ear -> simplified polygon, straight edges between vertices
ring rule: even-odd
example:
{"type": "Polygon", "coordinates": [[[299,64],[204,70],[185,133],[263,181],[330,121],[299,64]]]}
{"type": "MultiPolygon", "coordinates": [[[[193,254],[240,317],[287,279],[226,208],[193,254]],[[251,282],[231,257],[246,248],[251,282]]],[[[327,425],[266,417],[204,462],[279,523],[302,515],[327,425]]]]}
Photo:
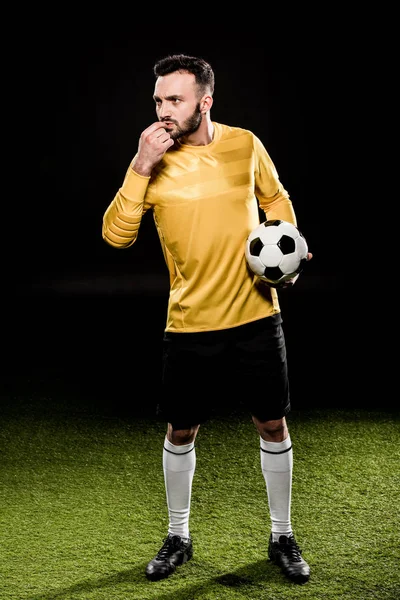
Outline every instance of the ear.
{"type": "Polygon", "coordinates": [[[211,108],[213,103],[213,99],[211,95],[206,95],[204,96],[203,96],[200,102],[200,109],[202,113],[204,113],[208,112],[211,108]]]}

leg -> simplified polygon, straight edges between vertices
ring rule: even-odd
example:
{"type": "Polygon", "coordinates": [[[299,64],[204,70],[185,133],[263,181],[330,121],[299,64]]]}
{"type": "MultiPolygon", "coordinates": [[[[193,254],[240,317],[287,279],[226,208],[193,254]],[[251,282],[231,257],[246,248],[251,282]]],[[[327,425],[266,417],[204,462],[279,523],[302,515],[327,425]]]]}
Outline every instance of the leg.
{"type": "Polygon", "coordinates": [[[200,425],[208,419],[212,400],[209,392],[213,389],[214,373],[217,368],[218,356],[222,353],[224,346],[221,341],[216,340],[212,332],[189,334],[165,333],[163,342],[162,383],[163,392],[159,400],[158,413],[168,424],[163,449],[163,468],[169,520],[168,534],[162,547],[154,559],[149,562],[146,568],[146,576],[151,580],[158,580],[169,576],[175,571],[176,567],[190,560],[193,554],[193,548],[189,528],[189,520],[192,485],[196,464],[195,441],[200,425]]]}
{"type": "Polygon", "coordinates": [[[262,472],[266,483],[271,522],[271,532],[268,551],[269,557],[272,561],[279,565],[286,576],[297,583],[304,583],[309,580],[310,570],[308,565],[301,556],[301,552],[295,540],[290,520],[293,460],[292,445],[285,417],[276,420],[262,421],[253,416],[253,421],[260,436],[260,455],[262,472]]]}
{"type": "Polygon", "coordinates": [[[199,425],[192,426],[187,429],[175,429],[169,422],[163,452],[163,468],[169,518],[168,535],[177,535],[185,539],[190,538],[189,527],[189,521],[192,485],[196,464],[195,446],[194,444],[197,433],[199,429],[199,425]]]}
{"type": "Polygon", "coordinates": [[[286,345],[280,315],[275,315],[245,327],[237,335],[235,348],[239,366],[238,371],[245,381],[251,382],[254,389],[259,390],[265,389],[265,394],[252,394],[249,400],[249,408],[260,438],[260,457],[262,471],[266,484],[271,521],[271,531],[268,549],[269,558],[280,566],[285,575],[297,583],[304,583],[309,579],[310,569],[302,557],[293,535],[290,517],[293,461],[292,446],[285,417],[290,411],[290,400],[286,345]]]}
{"type": "Polygon", "coordinates": [[[260,435],[260,455],[262,472],[266,483],[272,528],[272,535],[273,541],[277,541],[282,534],[288,536],[292,535],[292,530],[290,518],[291,506],[292,472],[293,462],[291,442],[285,418],[261,422],[253,415],[253,421],[260,435]]]}
{"type": "Polygon", "coordinates": [[[189,530],[189,521],[192,485],[196,462],[194,442],[200,425],[189,426],[184,429],[176,428],[169,422],[164,442],[163,455],[163,468],[169,519],[168,534],[162,547],[154,559],[149,562],[146,568],[146,575],[148,579],[155,581],[169,576],[175,571],[176,567],[190,560],[193,554],[193,548],[189,530]]]}

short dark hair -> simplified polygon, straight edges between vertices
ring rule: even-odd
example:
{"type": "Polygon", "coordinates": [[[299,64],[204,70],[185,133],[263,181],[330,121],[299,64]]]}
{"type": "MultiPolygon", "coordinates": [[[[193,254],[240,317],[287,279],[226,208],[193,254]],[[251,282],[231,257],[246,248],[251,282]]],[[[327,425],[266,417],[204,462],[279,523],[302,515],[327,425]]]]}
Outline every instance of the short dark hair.
{"type": "Polygon", "coordinates": [[[153,71],[156,77],[167,75],[177,71],[182,71],[190,73],[195,76],[195,81],[199,88],[202,95],[208,88],[212,95],[214,91],[215,79],[213,70],[209,63],[202,58],[190,56],[183,54],[173,54],[165,57],[157,61],[154,66],[153,71]]]}

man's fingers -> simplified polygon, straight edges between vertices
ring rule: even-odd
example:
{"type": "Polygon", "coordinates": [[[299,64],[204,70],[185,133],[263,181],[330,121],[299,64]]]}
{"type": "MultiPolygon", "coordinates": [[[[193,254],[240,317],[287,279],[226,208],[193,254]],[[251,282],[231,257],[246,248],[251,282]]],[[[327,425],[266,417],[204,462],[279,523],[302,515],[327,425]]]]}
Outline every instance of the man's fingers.
{"type": "Polygon", "coordinates": [[[157,140],[162,143],[167,141],[167,140],[171,139],[171,135],[165,132],[157,136],[157,140]]]}
{"type": "Polygon", "coordinates": [[[164,139],[170,138],[170,134],[164,129],[160,129],[154,133],[154,137],[159,140],[164,141],[164,139]]]}
{"type": "Polygon", "coordinates": [[[148,135],[162,129],[165,131],[165,123],[158,121],[149,126],[144,132],[147,136],[148,135]]]}

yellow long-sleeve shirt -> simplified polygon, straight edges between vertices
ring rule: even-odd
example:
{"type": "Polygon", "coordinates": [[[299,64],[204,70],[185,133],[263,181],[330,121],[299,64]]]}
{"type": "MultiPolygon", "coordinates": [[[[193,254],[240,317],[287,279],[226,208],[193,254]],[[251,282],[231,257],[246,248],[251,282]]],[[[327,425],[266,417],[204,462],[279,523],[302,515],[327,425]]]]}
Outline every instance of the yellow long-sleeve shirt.
{"type": "Polygon", "coordinates": [[[247,235],[260,223],[258,204],[268,219],[279,218],[296,224],[296,218],[289,195],[282,185],[270,156],[259,139],[250,131],[214,122],[214,139],[207,146],[191,146],[178,143],[169,149],[150,177],[139,176],[129,165],[124,181],[103,216],[102,236],[107,243],[117,248],[127,248],[136,241],[143,214],[148,210],[152,211],[170,277],[170,288],[166,326],[166,332],[194,332],[226,329],[257,320],[280,312],[276,290],[259,284],[259,279],[248,270],[244,252],[247,235]]]}

